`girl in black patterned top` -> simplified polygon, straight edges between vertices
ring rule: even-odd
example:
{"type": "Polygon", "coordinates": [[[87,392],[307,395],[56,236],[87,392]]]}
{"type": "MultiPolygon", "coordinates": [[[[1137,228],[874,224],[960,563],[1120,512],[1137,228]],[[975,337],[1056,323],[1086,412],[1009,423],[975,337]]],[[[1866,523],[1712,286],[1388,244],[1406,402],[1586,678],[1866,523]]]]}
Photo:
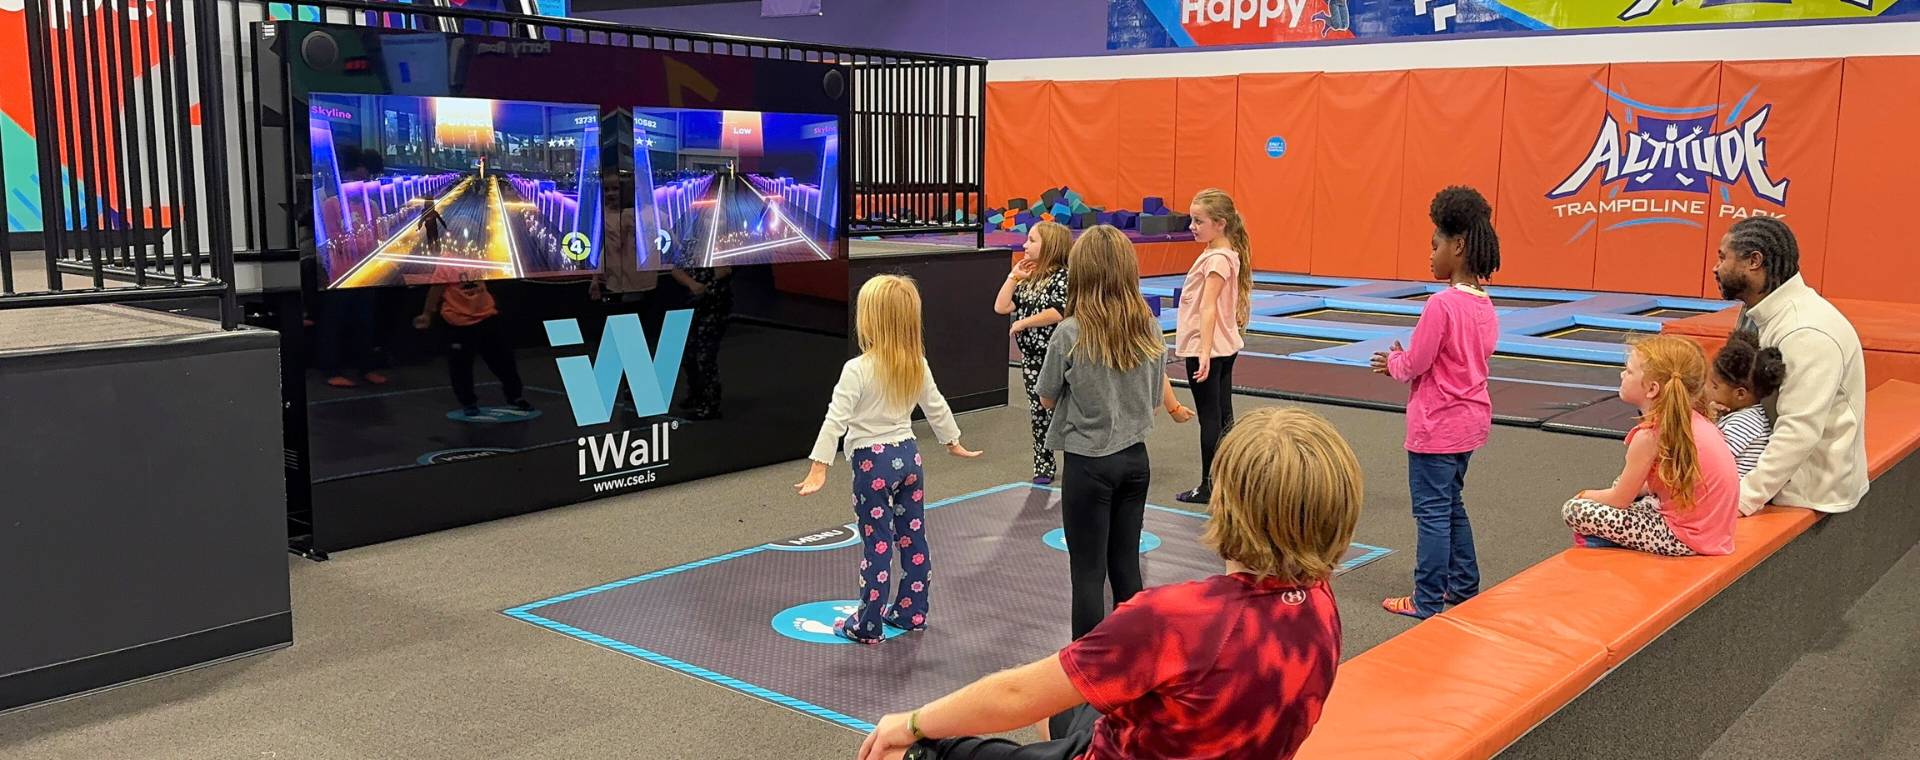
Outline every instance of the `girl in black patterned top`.
{"type": "Polygon", "coordinates": [[[1047,485],[1053,481],[1056,471],[1054,455],[1045,445],[1045,438],[1053,413],[1043,407],[1034,389],[1055,325],[1064,319],[1063,313],[1067,302],[1067,255],[1072,245],[1072,235],[1064,225],[1042,221],[1032,229],[1024,246],[1024,256],[1016,263],[996,298],[995,312],[1013,316],[1010,333],[1020,351],[1023,380],[1029,401],[1034,445],[1034,484],[1047,485]]]}

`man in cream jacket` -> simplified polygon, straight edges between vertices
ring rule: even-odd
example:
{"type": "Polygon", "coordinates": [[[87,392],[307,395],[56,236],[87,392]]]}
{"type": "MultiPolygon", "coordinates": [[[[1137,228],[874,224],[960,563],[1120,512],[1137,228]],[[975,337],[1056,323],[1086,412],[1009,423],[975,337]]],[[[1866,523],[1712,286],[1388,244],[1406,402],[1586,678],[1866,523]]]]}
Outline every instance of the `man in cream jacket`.
{"type": "Polygon", "coordinates": [[[1866,381],[1862,348],[1856,330],[1836,308],[1807,285],[1799,274],[1799,251],[1793,232],[1778,219],[1756,217],[1737,222],[1722,239],[1714,272],[1724,297],[1744,303],[1739,327],[1758,331],[1762,347],[1779,348],[1787,366],[1785,382],[1767,406],[1774,423],[1772,437],[1756,467],[1741,481],[1740,510],[1749,516],[1769,503],[1833,513],[1851,511],[1869,489],[1864,440],[1866,381]]]}

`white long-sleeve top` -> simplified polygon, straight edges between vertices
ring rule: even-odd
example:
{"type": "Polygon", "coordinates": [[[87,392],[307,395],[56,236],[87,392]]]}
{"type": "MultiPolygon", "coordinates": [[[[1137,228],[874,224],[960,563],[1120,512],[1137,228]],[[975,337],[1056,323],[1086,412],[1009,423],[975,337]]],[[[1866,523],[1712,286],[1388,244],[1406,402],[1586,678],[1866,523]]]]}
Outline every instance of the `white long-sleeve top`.
{"type": "Polygon", "coordinates": [[[1758,329],[1761,346],[1780,349],[1786,364],[1785,381],[1769,408],[1774,421],[1771,438],[1755,467],[1742,480],[1740,507],[1743,514],[1753,514],[1769,503],[1835,513],[1855,508],[1869,488],[1864,432],[1866,396],[1864,356],[1856,330],[1834,306],[1795,276],[1744,313],[1743,321],[1758,329]]]}
{"type": "Polygon", "coordinates": [[[834,458],[836,441],[846,439],[841,452],[850,457],[852,451],[877,444],[896,444],[913,438],[912,413],[915,406],[923,410],[941,444],[950,444],[959,440],[961,432],[943,395],[939,392],[931,372],[922,360],[924,377],[920,393],[910,404],[887,404],[878,379],[876,363],[864,354],[847,362],[844,366],[810,457],[812,461],[831,464],[834,458]]]}

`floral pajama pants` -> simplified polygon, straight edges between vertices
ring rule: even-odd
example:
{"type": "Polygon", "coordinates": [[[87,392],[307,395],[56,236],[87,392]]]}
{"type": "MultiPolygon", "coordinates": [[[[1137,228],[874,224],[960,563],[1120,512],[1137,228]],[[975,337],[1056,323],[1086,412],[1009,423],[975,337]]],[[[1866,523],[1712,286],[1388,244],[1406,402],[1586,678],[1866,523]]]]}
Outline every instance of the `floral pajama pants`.
{"type": "Polygon", "coordinates": [[[1035,389],[1048,347],[1043,343],[1034,346],[1028,336],[1038,330],[1025,330],[1017,340],[1022,354],[1022,377],[1029,402],[1031,430],[1033,438],[1034,477],[1052,479],[1057,477],[1055,454],[1045,446],[1046,436],[1054,412],[1043,407],[1035,389]]]}
{"type": "Polygon", "coordinates": [[[1648,495],[1639,498],[1626,509],[1615,508],[1595,501],[1578,498],[1568,501],[1563,507],[1563,518],[1579,537],[1593,537],[1621,547],[1666,556],[1690,556],[1696,553],[1674,534],[1661,513],[1660,502],[1656,496],[1648,495]]]}
{"type": "Polygon", "coordinates": [[[836,626],[845,628],[854,637],[871,643],[883,638],[882,624],[913,631],[926,626],[931,565],[926,539],[923,462],[913,439],[895,445],[878,444],[852,452],[853,501],[864,546],[858,610],[836,626]],[[900,571],[896,578],[891,570],[897,556],[900,571]]]}

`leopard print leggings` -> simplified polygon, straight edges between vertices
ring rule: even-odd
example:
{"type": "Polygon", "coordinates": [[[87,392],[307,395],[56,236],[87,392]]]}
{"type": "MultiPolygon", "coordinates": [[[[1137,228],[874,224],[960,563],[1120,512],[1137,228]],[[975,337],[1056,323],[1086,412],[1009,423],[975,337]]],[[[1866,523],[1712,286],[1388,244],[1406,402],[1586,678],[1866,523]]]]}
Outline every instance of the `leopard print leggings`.
{"type": "Polygon", "coordinates": [[[1567,501],[1563,508],[1563,518],[1576,533],[1604,539],[1623,547],[1664,556],[1690,556],[1696,554],[1691,548],[1674,535],[1661,513],[1657,496],[1647,495],[1639,498],[1626,509],[1617,508],[1592,500],[1577,498],[1567,501]]]}

